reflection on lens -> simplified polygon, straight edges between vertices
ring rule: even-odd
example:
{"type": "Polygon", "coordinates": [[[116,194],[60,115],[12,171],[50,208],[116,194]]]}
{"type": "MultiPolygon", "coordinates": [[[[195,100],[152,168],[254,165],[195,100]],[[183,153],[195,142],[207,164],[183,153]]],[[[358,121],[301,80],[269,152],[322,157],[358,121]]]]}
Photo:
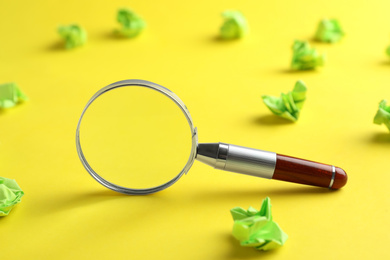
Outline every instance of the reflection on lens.
{"type": "Polygon", "coordinates": [[[164,184],[174,178],[182,169],[190,156],[191,148],[191,130],[185,117],[178,106],[166,96],[156,91],[147,88],[130,86],[117,88],[107,92],[96,99],[87,110],[83,118],[80,129],[80,140],[84,155],[89,164],[99,175],[108,181],[127,188],[140,189],[149,188],[164,184]]]}

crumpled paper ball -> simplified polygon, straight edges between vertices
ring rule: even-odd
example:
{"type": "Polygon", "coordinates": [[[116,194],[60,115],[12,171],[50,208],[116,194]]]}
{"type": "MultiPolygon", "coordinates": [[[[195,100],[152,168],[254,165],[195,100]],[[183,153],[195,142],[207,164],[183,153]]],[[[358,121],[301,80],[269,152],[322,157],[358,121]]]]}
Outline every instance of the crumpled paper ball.
{"type": "Polygon", "coordinates": [[[133,38],[137,36],[143,31],[146,26],[145,22],[141,17],[131,10],[126,8],[123,8],[118,10],[117,17],[117,21],[123,26],[119,29],[115,30],[115,34],[116,33],[124,37],[131,38],[133,38]]]}
{"type": "Polygon", "coordinates": [[[382,100],[379,104],[379,107],[377,112],[374,118],[374,123],[379,125],[384,123],[389,130],[390,132],[390,106],[386,106],[387,102],[386,100],[382,100]]]}
{"type": "Polygon", "coordinates": [[[305,100],[306,100],[306,96],[307,88],[305,84],[302,80],[298,80],[295,85],[293,91],[288,92],[287,94],[281,93],[281,97],[277,97],[266,95],[262,96],[263,101],[270,111],[276,115],[291,121],[297,121],[298,119],[305,100]]]}
{"type": "Polygon", "coordinates": [[[335,19],[322,19],[319,23],[315,35],[315,39],[318,41],[324,42],[333,43],[337,42],[341,40],[345,34],[341,27],[339,22],[335,19]]]}
{"type": "Polygon", "coordinates": [[[27,100],[28,99],[26,95],[22,92],[17,84],[13,82],[8,83],[0,84],[0,109],[13,107],[17,105],[17,104],[27,100]]]}
{"type": "Polygon", "coordinates": [[[324,54],[320,54],[315,48],[312,48],[308,42],[304,41],[295,40],[293,45],[292,47],[293,51],[293,55],[291,63],[291,68],[294,70],[312,70],[318,67],[319,66],[323,66],[325,61],[325,56],[324,54]]]}
{"type": "Polygon", "coordinates": [[[249,32],[247,20],[241,12],[234,10],[227,10],[222,13],[222,17],[223,16],[225,20],[223,24],[220,29],[220,37],[225,40],[236,39],[244,37],[249,32]]]}
{"type": "Polygon", "coordinates": [[[250,207],[246,210],[240,207],[231,208],[231,214],[234,220],[233,230],[232,233],[235,238],[240,241],[240,245],[248,247],[253,247],[258,250],[269,250],[281,247],[286,241],[288,237],[279,226],[277,223],[272,220],[270,197],[266,197],[263,201],[261,208],[259,211],[252,207],[250,207]]]}
{"type": "Polygon", "coordinates": [[[64,26],[60,26],[57,30],[59,34],[63,39],[65,43],[65,48],[68,49],[73,49],[73,48],[81,46],[85,44],[87,40],[87,34],[85,30],[80,26],[76,24],[72,24],[70,25],[64,26]]]}
{"type": "Polygon", "coordinates": [[[21,202],[21,199],[24,194],[24,193],[18,185],[15,180],[10,179],[2,177],[0,177],[0,216],[7,216],[12,209],[15,205],[21,202]]]}

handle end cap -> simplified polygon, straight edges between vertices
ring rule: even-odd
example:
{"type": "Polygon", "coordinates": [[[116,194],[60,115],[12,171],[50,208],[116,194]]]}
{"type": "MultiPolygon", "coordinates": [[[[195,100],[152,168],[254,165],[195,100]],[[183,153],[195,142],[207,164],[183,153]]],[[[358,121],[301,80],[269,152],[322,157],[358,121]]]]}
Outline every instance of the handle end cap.
{"type": "Polygon", "coordinates": [[[335,168],[336,172],[334,182],[331,188],[332,189],[339,189],[346,185],[348,178],[348,177],[345,171],[342,169],[338,167],[335,168]]]}

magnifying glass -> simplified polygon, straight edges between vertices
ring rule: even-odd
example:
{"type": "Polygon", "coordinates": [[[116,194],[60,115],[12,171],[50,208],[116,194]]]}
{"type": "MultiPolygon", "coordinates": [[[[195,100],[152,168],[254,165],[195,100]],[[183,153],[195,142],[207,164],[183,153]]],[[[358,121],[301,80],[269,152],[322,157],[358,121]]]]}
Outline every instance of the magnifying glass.
{"type": "Polygon", "coordinates": [[[194,163],[195,159],[217,169],[265,178],[321,187],[332,189],[339,189],[347,183],[347,176],[344,170],[338,167],[283,155],[272,152],[224,143],[198,143],[198,133],[187,108],[177,95],[168,89],[152,82],[141,80],[125,80],[113,83],[99,90],[88,102],[83,110],[77,125],[76,136],[76,146],[79,158],[87,171],[94,179],[107,188],[124,194],[141,195],[154,193],[168,188],[186,174],[194,163]],[[124,92],[111,98],[109,108],[99,108],[95,110],[95,117],[87,118],[93,106],[106,96],[110,99],[110,93],[129,90],[136,91],[126,96],[124,92]],[[92,138],[88,138],[87,132],[80,138],[85,121],[91,122],[90,129],[104,131],[109,140],[103,140],[101,132],[92,134],[92,138]],[[125,185],[119,185],[120,178],[112,179],[108,173],[111,169],[118,176],[133,176],[125,185]],[[124,150],[120,154],[108,160],[103,160],[112,154],[112,149],[105,146],[113,145],[124,150]],[[180,131],[169,137],[160,131],[165,126],[171,132],[175,129],[180,131]],[[112,120],[120,111],[125,114],[115,121],[103,124],[101,120],[112,120]],[[118,166],[130,166],[135,167],[119,174],[118,166]],[[176,123],[169,121],[173,119],[184,122],[184,127],[177,127],[176,123]],[[123,133],[123,127],[117,124],[124,121],[129,128],[123,133]],[[169,114],[162,116],[163,107],[170,107],[169,114]],[[118,131],[123,134],[120,140],[115,142],[110,140],[118,136],[118,131]],[[152,184],[134,184],[140,180],[148,180],[152,184]],[[163,99],[162,107],[156,107],[157,98],[163,99]],[[88,149],[89,144],[99,144],[101,147],[88,149]],[[94,162],[97,166],[92,167],[89,160],[95,156],[94,162]],[[134,138],[130,143],[125,143],[127,137],[134,138]],[[151,147],[159,144],[164,146],[158,149],[151,147]],[[129,112],[136,112],[135,116],[130,117],[129,112]],[[148,100],[153,103],[153,107],[147,104],[148,100]],[[176,166],[179,161],[185,166],[176,166]],[[139,157],[143,157],[143,162],[139,163],[139,157]],[[84,150],[80,145],[83,138],[84,150]],[[122,161],[114,161],[122,156],[122,161]],[[160,177],[169,172],[168,177],[160,177]],[[184,152],[183,145],[189,150],[184,152]],[[154,125],[150,125],[154,121],[158,122],[154,125]],[[113,112],[113,107],[119,108],[113,112]],[[102,157],[102,152],[108,156],[102,157]],[[175,157],[170,154],[176,152],[175,157]],[[170,166],[174,168],[167,170],[170,166]]]}

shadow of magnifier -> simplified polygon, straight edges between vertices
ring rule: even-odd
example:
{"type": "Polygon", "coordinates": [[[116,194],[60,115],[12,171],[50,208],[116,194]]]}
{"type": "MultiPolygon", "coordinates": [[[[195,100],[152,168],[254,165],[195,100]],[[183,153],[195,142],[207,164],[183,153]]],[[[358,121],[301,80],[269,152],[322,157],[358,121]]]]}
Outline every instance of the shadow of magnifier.
{"type": "Polygon", "coordinates": [[[170,90],[157,84],[142,80],[124,80],[109,85],[101,89],[89,100],[82,113],[77,126],[76,135],[76,146],[79,157],[86,170],[94,179],[107,188],[125,194],[140,195],[154,193],[167,188],[176,182],[183,174],[187,173],[196,159],[217,169],[259,177],[334,189],[339,189],[347,183],[347,176],[345,171],[338,167],[278,154],[271,152],[224,143],[198,143],[197,130],[194,126],[189,111],[182,101],[170,90]],[[83,150],[81,146],[81,139],[83,143],[83,150]]]}

